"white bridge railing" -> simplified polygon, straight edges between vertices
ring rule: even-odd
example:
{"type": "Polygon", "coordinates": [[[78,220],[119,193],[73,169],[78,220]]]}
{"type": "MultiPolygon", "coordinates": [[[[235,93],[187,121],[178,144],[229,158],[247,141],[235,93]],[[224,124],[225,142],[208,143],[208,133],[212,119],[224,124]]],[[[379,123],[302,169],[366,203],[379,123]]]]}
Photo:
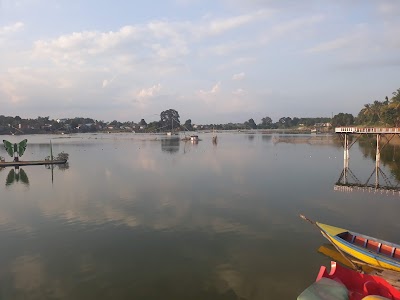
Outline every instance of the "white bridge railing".
{"type": "Polygon", "coordinates": [[[378,128],[368,127],[364,128],[360,127],[339,127],[335,128],[335,133],[348,133],[367,134],[375,133],[378,134],[386,134],[384,133],[391,134],[395,134],[399,133],[400,135],[400,128],[378,128]]]}

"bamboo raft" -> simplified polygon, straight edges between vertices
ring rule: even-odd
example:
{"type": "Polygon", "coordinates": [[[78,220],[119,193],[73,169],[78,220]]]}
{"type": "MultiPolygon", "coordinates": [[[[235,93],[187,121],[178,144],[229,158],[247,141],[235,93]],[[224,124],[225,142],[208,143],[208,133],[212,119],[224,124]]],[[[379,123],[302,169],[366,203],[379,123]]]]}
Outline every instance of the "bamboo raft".
{"type": "Polygon", "coordinates": [[[30,165],[46,165],[63,164],[67,163],[67,160],[42,160],[40,161],[17,161],[5,162],[1,161],[0,164],[0,168],[9,167],[32,166],[30,165]]]}

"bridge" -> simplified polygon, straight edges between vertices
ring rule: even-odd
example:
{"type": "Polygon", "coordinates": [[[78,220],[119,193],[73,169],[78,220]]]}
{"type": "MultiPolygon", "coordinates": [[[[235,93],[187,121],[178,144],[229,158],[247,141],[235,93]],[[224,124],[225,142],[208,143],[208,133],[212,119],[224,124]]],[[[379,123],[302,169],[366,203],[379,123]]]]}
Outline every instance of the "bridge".
{"type": "Polygon", "coordinates": [[[339,186],[352,188],[357,187],[362,189],[365,188],[371,189],[372,188],[384,190],[388,190],[398,192],[399,188],[390,184],[384,187],[379,184],[380,176],[387,182],[387,177],[385,176],[380,168],[380,155],[382,150],[396,135],[400,135],[400,128],[395,127],[393,128],[369,127],[335,127],[335,133],[339,134],[343,145],[344,153],[344,164],[343,171],[338,181],[335,186],[336,190],[340,190],[339,186]],[[349,183],[349,176],[352,177],[352,173],[349,168],[349,150],[358,140],[363,135],[376,135],[376,158],[375,169],[366,183],[362,184],[359,182],[349,183]],[[375,173],[375,183],[370,185],[369,181],[375,173]],[[349,135],[355,135],[356,138],[350,142],[349,135]]]}
{"type": "Polygon", "coordinates": [[[379,128],[369,127],[338,127],[336,128],[335,129],[335,133],[339,133],[348,134],[350,133],[355,134],[400,134],[400,128],[383,128],[377,127],[379,128]]]}

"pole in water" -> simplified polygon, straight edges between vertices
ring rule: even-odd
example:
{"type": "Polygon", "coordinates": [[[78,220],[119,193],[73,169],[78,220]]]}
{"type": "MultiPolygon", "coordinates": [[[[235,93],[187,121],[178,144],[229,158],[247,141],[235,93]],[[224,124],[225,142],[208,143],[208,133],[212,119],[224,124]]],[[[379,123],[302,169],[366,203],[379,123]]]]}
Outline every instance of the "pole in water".
{"type": "Polygon", "coordinates": [[[53,160],[53,156],[52,143],[50,138],[50,158],[52,162],[53,160]]]}

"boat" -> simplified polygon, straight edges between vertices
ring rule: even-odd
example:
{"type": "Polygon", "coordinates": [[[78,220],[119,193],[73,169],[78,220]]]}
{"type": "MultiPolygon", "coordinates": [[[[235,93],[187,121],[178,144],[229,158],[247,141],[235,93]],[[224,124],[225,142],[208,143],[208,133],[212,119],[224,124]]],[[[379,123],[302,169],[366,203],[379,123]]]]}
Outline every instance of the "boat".
{"type": "Polygon", "coordinates": [[[297,300],[324,299],[347,299],[351,300],[372,299],[383,299],[400,300],[400,291],[394,287],[384,279],[378,276],[360,273],[342,266],[334,261],[331,261],[331,268],[329,272],[325,266],[321,266],[315,282],[298,296],[297,300]]]}
{"type": "Polygon", "coordinates": [[[362,271],[362,272],[375,275],[379,274],[380,276],[385,278],[386,272],[391,272],[396,273],[392,271],[381,272],[381,270],[375,269],[360,261],[346,255],[345,257],[331,243],[327,244],[327,243],[320,246],[316,251],[324,255],[330,259],[335,261],[345,266],[354,270],[362,271]],[[356,266],[356,268],[353,267],[356,266]]]}
{"type": "MultiPolygon", "coordinates": [[[[372,266],[382,269],[391,270],[398,272],[400,272],[400,245],[392,243],[345,229],[317,222],[312,222],[320,229],[323,236],[329,240],[337,249],[360,261],[372,266]]],[[[312,221],[303,216],[300,216],[310,222],[312,221]]]]}

